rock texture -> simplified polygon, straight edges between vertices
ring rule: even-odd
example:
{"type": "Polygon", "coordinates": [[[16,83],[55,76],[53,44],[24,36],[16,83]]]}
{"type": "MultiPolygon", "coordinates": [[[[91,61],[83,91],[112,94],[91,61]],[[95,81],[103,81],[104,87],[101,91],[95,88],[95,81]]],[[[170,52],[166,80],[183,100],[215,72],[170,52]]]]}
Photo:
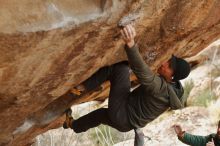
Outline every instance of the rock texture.
{"type": "Polygon", "coordinates": [[[220,87],[219,81],[220,71],[220,67],[219,69],[220,63],[220,41],[216,41],[216,42],[212,44],[208,47],[195,56],[193,57],[188,59],[188,61],[195,65],[196,63],[200,64],[200,66],[199,66],[192,71],[191,72],[189,77],[184,80],[183,79],[183,84],[187,84],[187,83],[192,85],[192,90],[191,90],[187,101],[188,105],[195,105],[196,102],[199,101],[198,97],[203,94],[208,94],[208,97],[215,99],[215,98],[219,97],[220,93],[219,91],[220,87]]]}
{"type": "Polygon", "coordinates": [[[97,97],[106,97],[109,85],[105,83],[103,91],[93,93],[89,93],[79,99],[75,99],[69,96],[72,87],[77,85],[85,80],[101,67],[115,63],[126,59],[118,27],[118,24],[123,25],[133,22],[137,31],[137,41],[140,46],[140,50],[145,60],[154,70],[163,61],[170,57],[173,53],[182,57],[187,57],[192,56],[220,37],[220,0],[144,0],[77,0],[65,0],[61,1],[55,0],[39,0],[35,1],[23,0],[20,1],[12,0],[0,1],[0,97],[0,146],[11,145],[15,146],[30,145],[35,136],[49,129],[60,126],[62,119],[62,111],[70,105],[93,100],[97,97]]]}
{"type": "MultiPolygon", "coordinates": [[[[164,117],[161,117],[161,121],[157,120],[152,123],[147,125],[143,130],[144,133],[146,138],[145,139],[145,145],[160,146],[188,146],[179,140],[178,139],[174,130],[172,126],[175,124],[180,124],[184,131],[185,131],[192,134],[205,136],[216,132],[217,127],[217,123],[210,120],[211,119],[210,112],[209,110],[203,107],[190,107],[179,111],[173,112],[175,113],[170,113],[170,115],[164,117]]],[[[133,146],[134,144],[134,140],[132,139],[127,141],[125,141],[117,144],[114,146],[121,146],[125,145],[128,146],[133,146]]]]}

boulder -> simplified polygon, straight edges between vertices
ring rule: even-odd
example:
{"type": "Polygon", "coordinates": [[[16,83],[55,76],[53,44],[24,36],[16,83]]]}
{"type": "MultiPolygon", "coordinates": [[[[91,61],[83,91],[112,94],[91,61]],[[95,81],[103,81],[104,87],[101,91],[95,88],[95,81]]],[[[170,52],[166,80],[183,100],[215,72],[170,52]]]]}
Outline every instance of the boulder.
{"type": "Polygon", "coordinates": [[[101,67],[119,62],[127,59],[126,58],[118,26],[122,26],[129,23],[133,23],[137,31],[136,41],[140,47],[140,51],[146,62],[150,65],[152,69],[156,69],[162,61],[166,60],[173,54],[182,57],[188,57],[193,56],[220,37],[220,1],[212,0],[145,0],[73,0],[60,0],[35,1],[23,0],[19,1],[15,0],[0,1],[0,97],[0,146],[21,146],[30,145],[34,137],[50,129],[61,126],[63,110],[72,105],[93,100],[98,97],[107,98],[110,84],[106,83],[103,90],[93,93],[89,93],[80,98],[74,98],[70,97],[71,88],[79,84],[87,79],[101,67]]]}

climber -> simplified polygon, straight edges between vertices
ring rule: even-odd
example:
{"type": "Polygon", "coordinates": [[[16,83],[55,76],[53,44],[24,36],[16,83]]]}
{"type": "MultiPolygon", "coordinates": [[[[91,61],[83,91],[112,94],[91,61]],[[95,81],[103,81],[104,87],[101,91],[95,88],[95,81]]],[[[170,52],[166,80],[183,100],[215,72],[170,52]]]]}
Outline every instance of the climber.
{"type": "Polygon", "coordinates": [[[197,146],[220,146],[220,120],[218,124],[217,132],[215,135],[215,133],[205,136],[199,136],[190,134],[182,130],[181,126],[179,125],[175,125],[173,126],[177,135],[179,140],[188,145],[197,146]]]}
{"type": "Polygon", "coordinates": [[[183,91],[182,84],[178,81],[185,78],[189,75],[190,69],[189,64],[184,60],[173,55],[169,60],[161,64],[158,70],[158,75],[154,74],[146,63],[145,63],[140,54],[134,39],[136,35],[135,29],[130,25],[126,25],[121,31],[122,36],[125,43],[125,49],[128,59],[128,61],[121,62],[113,65],[104,67],[99,70],[92,76],[76,88],[81,92],[93,90],[101,85],[104,81],[109,80],[111,84],[109,97],[108,108],[101,108],[75,120],[67,117],[64,128],[72,128],[77,133],[84,132],[91,128],[95,127],[101,124],[105,124],[113,127],[122,132],[126,132],[135,129],[135,145],[143,145],[144,140],[144,136],[140,129],[150,122],[155,119],[165,111],[170,108],[175,109],[183,108],[182,99],[183,91]],[[131,86],[128,62],[129,62],[130,66],[140,83],[140,86],[130,92],[131,86]]]}

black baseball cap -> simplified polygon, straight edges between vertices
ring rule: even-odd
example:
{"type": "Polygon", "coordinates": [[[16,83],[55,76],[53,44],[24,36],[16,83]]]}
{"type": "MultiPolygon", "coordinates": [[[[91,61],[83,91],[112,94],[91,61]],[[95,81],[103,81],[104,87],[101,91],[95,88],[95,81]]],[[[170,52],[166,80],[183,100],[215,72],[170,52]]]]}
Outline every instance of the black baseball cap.
{"type": "Polygon", "coordinates": [[[172,55],[171,60],[170,58],[170,63],[172,70],[173,68],[174,73],[173,77],[173,81],[176,81],[184,79],[189,75],[191,68],[190,69],[190,64],[188,62],[181,58],[175,57],[177,56],[172,55]]]}

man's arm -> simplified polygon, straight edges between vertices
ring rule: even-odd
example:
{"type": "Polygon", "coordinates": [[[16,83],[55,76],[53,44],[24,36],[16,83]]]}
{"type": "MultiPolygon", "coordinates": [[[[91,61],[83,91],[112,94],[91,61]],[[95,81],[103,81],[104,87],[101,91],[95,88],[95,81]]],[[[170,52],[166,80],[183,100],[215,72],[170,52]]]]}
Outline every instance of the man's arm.
{"type": "Polygon", "coordinates": [[[179,140],[186,144],[194,146],[206,146],[207,141],[208,143],[206,136],[203,136],[193,135],[185,132],[183,137],[181,138],[182,137],[178,137],[179,140]]]}
{"type": "MultiPolygon", "coordinates": [[[[122,31],[121,29],[121,33],[126,44],[125,49],[127,54],[128,60],[130,64],[131,68],[137,77],[139,81],[142,85],[146,86],[148,87],[144,89],[149,91],[147,92],[154,92],[152,93],[160,92],[161,90],[161,86],[162,84],[166,84],[166,81],[161,78],[153,73],[149,67],[144,61],[142,57],[139,52],[137,45],[135,45],[134,38],[136,34],[135,30],[134,29],[131,25],[127,25],[122,31]]],[[[172,95],[170,101],[170,107],[173,109],[178,109],[183,107],[183,106],[180,101],[173,89],[168,89],[168,91],[170,91],[169,95],[173,94],[172,95]]],[[[168,88],[170,87],[169,85],[168,88]]]]}
{"type": "Polygon", "coordinates": [[[127,25],[121,32],[123,37],[126,44],[125,48],[130,66],[131,66],[131,68],[141,84],[149,87],[149,89],[156,90],[158,89],[156,88],[161,86],[161,78],[160,78],[152,72],[148,65],[145,62],[139,52],[137,45],[135,45],[134,38],[136,34],[134,29],[131,25],[127,25]]]}
{"type": "Polygon", "coordinates": [[[138,45],[134,45],[134,46],[130,48],[127,46],[125,46],[125,48],[127,55],[130,66],[133,71],[139,80],[141,84],[146,85],[148,85],[152,83],[156,76],[151,70],[149,67],[144,61],[142,57],[139,52],[139,50],[137,46],[138,45]]]}
{"type": "Polygon", "coordinates": [[[208,137],[206,136],[200,136],[194,135],[187,133],[186,132],[182,130],[181,126],[177,125],[174,125],[174,128],[179,140],[188,145],[195,146],[206,146],[206,144],[208,141],[208,137]]]}

